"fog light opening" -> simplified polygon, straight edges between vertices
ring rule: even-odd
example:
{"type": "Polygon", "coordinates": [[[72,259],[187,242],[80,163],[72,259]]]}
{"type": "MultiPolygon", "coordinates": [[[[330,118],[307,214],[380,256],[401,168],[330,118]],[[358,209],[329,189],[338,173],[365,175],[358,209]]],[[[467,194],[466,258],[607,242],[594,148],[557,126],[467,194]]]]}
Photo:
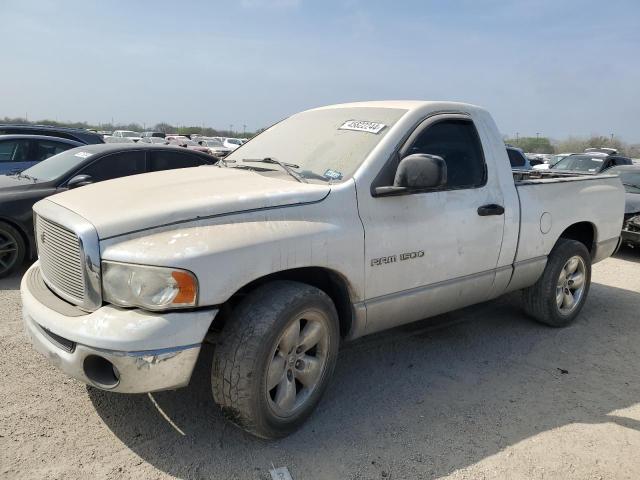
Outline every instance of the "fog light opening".
{"type": "Polygon", "coordinates": [[[88,379],[97,386],[106,389],[111,389],[117,386],[119,382],[119,373],[114,365],[109,361],[97,355],[90,355],[85,358],[83,365],[84,372],[88,379]]]}

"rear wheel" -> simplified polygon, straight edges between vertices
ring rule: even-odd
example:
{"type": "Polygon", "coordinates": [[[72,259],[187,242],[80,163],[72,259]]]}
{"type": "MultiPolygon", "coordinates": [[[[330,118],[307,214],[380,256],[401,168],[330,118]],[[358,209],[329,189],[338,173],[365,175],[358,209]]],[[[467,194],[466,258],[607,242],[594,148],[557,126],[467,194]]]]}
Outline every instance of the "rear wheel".
{"type": "Polygon", "coordinates": [[[265,438],[277,438],[287,435],[300,426],[313,411],[328,383],[336,363],[339,341],[338,319],[334,304],[324,292],[312,286],[290,281],[278,281],[260,287],[253,291],[237,306],[229,319],[214,352],[212,375],[213,398],[222,408],[226,416],[237,425],[255,435],[265,438]]]}
{"type": "Polygon", "coordinates": [[[26,246],[21,234],[12,226],[0,221],[0,278],[5,277],[15,272],[22,264],[25,258],[26,246]]]}
{"type": "Polygon", "coordinates": [[[589,291],[591,276],[591,257],[585,245],[575,240],[560,239],[550,254],[543,274],[533,286],[523,290],[524,309],[539,322],[556,327],[562,327],[568,325],[577,317],[585,302],[589,291]]]}

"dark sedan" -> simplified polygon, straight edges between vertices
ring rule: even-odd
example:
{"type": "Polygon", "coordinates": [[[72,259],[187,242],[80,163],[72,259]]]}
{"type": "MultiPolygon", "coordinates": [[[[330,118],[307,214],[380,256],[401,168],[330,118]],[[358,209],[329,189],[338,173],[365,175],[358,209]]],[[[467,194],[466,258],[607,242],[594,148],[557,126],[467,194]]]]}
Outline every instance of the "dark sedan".
{"type": "Polygon", "coordinates": [[[636,165],[630,165],[611,168],[607,173],[618,175],[626,191],[625,212],[622,233],[622,239],[623,243],[633,247],[640,247],[640,166],[636,165]]]}
{"type": "Polygon", "coordinates": [[[18,172],[30,167],[43,160],[70,149],[83,145],[83,143],[73,140],[56,137],[36,135],[0,135],[0,174],[4,174],[18,172]]]}
{"type": "Polygon", "coordinates": [[[616,166],[628,165],[632,165],[632,159],[616,155],[608,155],[604,153],[594,152],[595,153],[573,154],[565,157],[550,168],[555,171],[564,171],[579,172],[587,174],[597,174],[616,166]]]}
{"type": "Polygon", "coordinates": [[[9,134],[34,135],[43,135],[69,139],[85,144],[99,144],[104,143],[103,136],[97,133],[82,129],[44,125],[18,124],[0,124],[0,135],[9,134]]]}
{"type": "Polygon", "coordinates": [[[178,147],[135,143],[137,144],[114,144],[86,145],[72,149],[49,158],[18,174],[7,176],[0,176],[0,277],[4,277],[19,268],[25,259],[33,259],[36,253],[33,229],[32,207],[37,201],[59,192],[93,183],[126,176],[150,172],[214,164],[218,159],[207,154],[178,147]]]}

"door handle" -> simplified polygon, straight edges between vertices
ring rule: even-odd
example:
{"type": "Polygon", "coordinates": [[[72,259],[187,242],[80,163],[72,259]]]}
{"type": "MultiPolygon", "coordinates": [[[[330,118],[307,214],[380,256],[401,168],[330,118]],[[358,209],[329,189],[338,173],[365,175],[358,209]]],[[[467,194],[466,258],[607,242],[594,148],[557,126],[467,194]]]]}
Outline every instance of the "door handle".
{"type": "Polygon", "coordinates": [[[490,204],[481,206],[477,210],[478,216],[485,216],[500,215],[504,214],[505,210],[503,206],[495,204],[490,204]]]}

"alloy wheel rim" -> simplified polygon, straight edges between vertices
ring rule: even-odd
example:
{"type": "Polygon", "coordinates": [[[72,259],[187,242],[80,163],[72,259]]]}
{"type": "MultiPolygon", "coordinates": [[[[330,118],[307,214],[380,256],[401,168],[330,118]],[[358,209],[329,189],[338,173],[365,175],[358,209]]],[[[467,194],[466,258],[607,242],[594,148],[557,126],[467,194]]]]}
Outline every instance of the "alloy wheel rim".
{"type": "Polygon", "coordinates": [[[14,265],[18,257],[18,247],[16,239],[12,236],[4,231],[0,231],[0,274],[10,270],[14,265]]]}
{"type": "Polygon", "coordinates": [[[559,275],[556,291],[556,300],[557,306],[561,314],[567,315],[574,311],[581,301],[583,296],[586,282],[586,268],[584,260],[579,256],[573,256],[567,260],[559,275]]]}
{"type": "Polygon", "coordinates": [[[327,325],[328,320],[322,313],[315,311],[308,311],[299,315],[289,323],[278,340],[271,356],[266,375],[266,395],[268,404],[275,414],[281,417],[289,417],[299,411],[317,388],[323,378],[328,359],[329,331],[327,325]]]}

